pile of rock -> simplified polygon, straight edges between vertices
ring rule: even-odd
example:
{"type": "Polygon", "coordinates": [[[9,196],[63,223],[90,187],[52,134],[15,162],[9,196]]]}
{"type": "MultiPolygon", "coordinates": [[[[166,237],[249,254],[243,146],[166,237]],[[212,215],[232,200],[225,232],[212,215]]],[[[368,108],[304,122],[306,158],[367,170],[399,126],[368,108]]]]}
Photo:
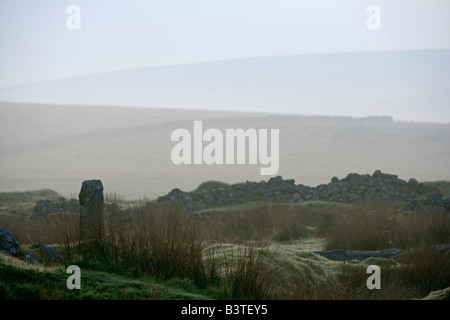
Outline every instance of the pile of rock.
{"type": "Polygon", "coordinates": [[[33,248],[35,248],[38,253],[28,252],[30,251],[22,252],[19,239],[17,237],[0,226],[0,254],[8,255],[19,258],[30,263],[38,265],[47,265],[53,263],[58,263],[63,261],[63,258],[60,252],[51,246],[46,246],[37,243],[33,244],[33,248]]]}
{"type": "Polygon", "coordinates": [[[73,212],[77,212],[79,205],[77,199],[72,199],[68,200],[61,198],[56,201],[48,200],[45,199],[37,201],[32,213],[31,218],[41,218],[46,216],[50,214],[61,213],[73,212]]]}
{"type": "Polygon", "coordinates": [[[280,176],[269,179],[269,181],[253,182],[249,182],[223,186],[216,188],[215,187],[203,188],[195,191],[185,192],[177,188],[172,190],[168,194],[157,199],[157,205],[165,204],[178,205],[182,204],[187,211],[197,210],[207,206],[221,206],[249,200],[258,200],[263,199],[267,201],[284,200],[288,201],[294,192],[296,191],[295,180],[284,180],[280,176]]]}
{"type": "Polygon", "coordinates": [[[371,175],[361,175],[353,173],[346,176],[346,178],[340,180],[334,176],[330,183],[325,185],[320,185],[315,188],[316,189],[320,200],[343,202],[364,202],[375,201],[398,202],[403,202],[429,196],[442,198],[442,194],[436,189],[427,188],[423,183],[419,183],[414,179],[409,179],[408,183],[405,180],[399,179],[397,175],[388,174],[384,174],[377,170],[371,175]]]}
{"type": "MultiPolygon", "coordinates": [[[[56,200],[57,201],[45,199],[37,201],[32,211],[31,218],[42,218],[48,216],[49,214],[68,213],[77,213],[80,211],[80,207],[79,200],[75,199],[71,199],[67,200],[63,198],[56,200]]],[[[112,213],[124,213],[125,215],[125,210],[121,210],[116,203],[103,203],[103,214],[106,216],[112,213]]]]}
{"type": "MultiPolygon", "coordinates": [[[[285,180],[280,176],[271,178],[267,181],[238,183],[230,185],[222,183],[206,183],[204,187],[188,192],[175,188],[166,195],[159,197],[156,202],[149,202],[148,206],[159,207],[167,205],[181,206],[185,211],[190,212],[207,207],[221,206],[255,200],[263,200],[268,202],[281,201],[286,201],[290,203],[300,203],[306,201],[317,200],[347,203],[368,202],[384,202],[399,203],[404,205],[404,210],[413,210],[419,207],[437,207],[450,212],[450,198],[444,199],[439,190],[430,188],[414,179],[405,180],[399,179],[397,175],[383,173],[377,169],[372,175],[351,173],[341,180],[334,176],[329,183],[312,187],[301,184],[296,184],[294,179],[285,180]]],[[[73,199],[69,200],[59,199],[58,201],[42,200],[38,201],[33,211],[33,217],[43,217],[51,213],[66,212],[80,212],[80,206],[77,200],[73,199]]],[[[120,210],[117,204],[110,204],[104,203],[102,216],[106,216],[111,213],[118,213],[126,216],[128,212],[120,210]]]]}
{"type": "Polygon", "coordinates": [[[281,201],[287,201],[291,203],[298,203],[310,200],[320,200],[346,203],[367,202],[386,202],[401,203],[405,205],[405,210],[412,210],[420,206],[436,206],[441,207],[445,210],[450,210],[450,198],[443,199],[439,190],[430,188],[414,179],[407,181],[399,179],[397,175],[383,173],[377,169],[372,175],[351,173],[341,180],[334,176],[330,183],[312,187],[301,184],[296,184],[294,179],[284,180],[281,176],[273,177],[267,181],[242,183],[217,187],[202,188],[191,192],[185,192],[179,189],[174,189],[165,196],[158,198],[157,203],[184,205],[187,211],[197,210],[205,206],[221,206],[250,200],[281,201]]]}
{"type": "MultiPolygon", "coordinates": [[[[162,206],[166,205],[173,206],[179,206],[183,208],[187,211],[193,211],[199,208],[190,194],[179,189],[176,188],[171,191],[165,196],[159,197],[157,200],[156,206],[162,206]]],[[[154,204],[149,203],[148,206],[152,206],[154,204]]]]}

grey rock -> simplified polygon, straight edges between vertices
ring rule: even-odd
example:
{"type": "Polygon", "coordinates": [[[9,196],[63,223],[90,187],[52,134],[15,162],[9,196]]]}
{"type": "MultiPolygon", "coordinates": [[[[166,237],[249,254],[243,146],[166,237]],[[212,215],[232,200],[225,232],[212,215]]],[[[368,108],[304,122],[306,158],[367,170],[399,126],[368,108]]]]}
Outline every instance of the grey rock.
{"type": "Polygon", "coordinates": [[[343,249],[334,249],[336,250],[326,251],[315,251],[313,252],[317,254],[326,257],[327,259],[334,260],[346,260],[347,256],[347,251],[343,249]]]}
{"type": "Polygon", "coordinates": [[[31,263],[35,265],[42,266],[43,264],[41,257],[41,256],[35,254],[30,252],[25,252],[23,258],[24,261],[31,263]]]}
{"type": "Polygon", "coordinates": [[[389,248],[391,249],[386,249],[380,250],[381,254],[382,257],[386,258],[397,259],[401,257],[403,253],[403,250],[398,248],[389,248]]]}
{"type": "Polygon", "coordinates": [[[104,204],[103,187],[101,180],[88,180],[82,182],[81,190],[79,194],[80,214],[80,220],[81,236],[82,240],[100,240],[103,235],[103,206],[104,204]]]}
{"type": "Polygon", "coordinates": [[[17,237],[0,226],[0,253],[3,254],[7,255],[16,256],[20,253],[21,249],[20,248],[20,242],[17,237]]]}
{"type": "Polygon", "coordinates": [[[214,196],[210,194],[208,194],[205,198],[205,202],[210,205],[214,204],[216,201],[214,196]]]}
{"type": "Polygon", "coordinates": [[[437,251],[440,251],[445,252],[450,251],[450,244],[443,244],[439,245],[436,245],[432,246],[432,250],[433,249],[437,251]]]}
{"type": "Polygon", "coordinates": [[[381,171],[379,170],[375,170],[373,174],[372,173],[372,178],[377,178],[381,176],[381,171]]]}
{"type": "Polygon", "coordinates": [[[64,213],[77,212],[79,209],[79,205],[77,199],[72,199],[68,200],[61,198],[56,201],[48,200],[49,199],[44,199],[37,201],[33,210],[31,217],[34,218],[41,218],[46,216],[50,214],[60,213],[64,213]]]}
{"type": "Polygon", "coordinates": [[[447,197],[444,201],[444,207],[448,210],[450,210],[450,197],[447,197]]]}
{"type": "Polygon", "coordinates": [[[93,210],[100,206],[102,207],[104,202],[103,189],[103,185],[101,180],[97,180],[87,180],[82,182],[82,186],[79,195],[79,202],[81,206],[83,206],[89,210],[93,210]]]}
{"type": "Polygon", "coordinates": [[[34,242],[33,246],[41,251],[41,255],[43,263],[45,264],[62,262],[63,258],[61,254],[58,250],[51,246],[45,246],[41,244],[35,243],[34,242]]]}
{"type": "Polygon", "coordinates": [[[185,206],[193,209],[198,209],[201,202],[205,202],[209,205],[223,205],[232,203],[237,199],[258,200],[262,198],[268,202],[283,200],[292,203],[304,201],[317,200],[351,203],[377,201],[403,203],[408,210],[414,210],[422,205],[437,206],[443,210],[450,210],[450,199],[446,200],[442,199],[442,195],[414,179],[405,180],[399,179],[397,175],[383,173],[377,169],[372,175],[352,173],[340,180],[336,177],[332,178],[330,183],[311,187],[300,184],[296,185],[293,179],[285,180],[280,176],[272,177],[268,181],[252,182],[248,181],[244,184],[229,185],[219,188],[197,191],[188,193],[178,190],[176,194],[183,195],[174,197],[174,190],[168,195],[172,200],[182,198],[190,204],[185,206]]]}
{"type": "Polygon", "coordinates": [[[402,249],[393,248],[391,249],[386,249],[374,251],[347,251],[343,249],[337,249],[329,251],[313,251],[317,254],[326,257],[327,259],[334,260],[344,261],[353,260],[357,260],[362,261],[372,257],[380,257],[385,258],[396,259],[400,257],[403,253],[402,249]]]}

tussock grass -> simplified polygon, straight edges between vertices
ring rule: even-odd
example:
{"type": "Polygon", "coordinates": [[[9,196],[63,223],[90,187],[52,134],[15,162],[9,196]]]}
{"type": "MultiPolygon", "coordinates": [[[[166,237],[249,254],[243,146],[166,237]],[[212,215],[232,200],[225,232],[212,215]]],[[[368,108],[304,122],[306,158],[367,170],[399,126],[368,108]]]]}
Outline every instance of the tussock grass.
{"type": "Polygon", "coordinates": [[[416,289],[417,295],[422,297],[433,291],[435,291],[450,287],[450,250],[440,250],[435,248],[421,247],[407,252],[402,260],[403,263],[398,276],[402,281],[408,285],[412,286],[416,289]]]}
{"type": "Polygon", "coordinates": [[[267,299],[273,296],[273,288],[270,284],[270,275],[267,271],[267,266],[263,260],[263,254],[268,250],[269,244],[262,242],[247,242],[249,243],[238,245],[213,245],[205,250],[205,262],[214,273],[216,291],[215,296],[220,299],[267,299]]]}
{"type": "Polygon", "coordinates": [[[133,208],[132,214],[126,217],[112,213],[104,220],[104,237],[101,242],[82,243],[74,247],[70,251],[80,252],[84,259],[93,260],[108,265],[108,269],[120,272],[131,272],[136,275],[146,275],[155,277],[163,280],[176,277],[186,277],[203,286],[206,280],[202,267],[202,242],[195,224],[191,222],[189,217],[178,207],[166,207],[158,209],[142,206],[133,208]]]}
{"type": "Polygon", "coordinates": [[[205,231],[205,237],[219,241],[236,243],[248,241],[260,241],[265,240],[286,241],[311,235],[310,230],[306,224],[308,219],[302,211],[296,209],[293,205],[273,204],[261,204],[259,203],[254,206],[231,208],[225,211],[214,211],[204,212],[198,222],[202,226],[205,231]]]}
{"type": "Polygon", "coordinates": [[[407,249],[422,246],[431,246],[437,244],[445,244],[450,243],[450,215],[440,210],[434,210],[398,213],[395,209],[382,206],[373,206],[361,205],[361,206],[347,212],[341,217],[334,219],[333,223],[325,234],[327,243],[326,248],[331,249],[340,248],[350,250],[377,250],[387,248],[396,248],[407,249]]]}

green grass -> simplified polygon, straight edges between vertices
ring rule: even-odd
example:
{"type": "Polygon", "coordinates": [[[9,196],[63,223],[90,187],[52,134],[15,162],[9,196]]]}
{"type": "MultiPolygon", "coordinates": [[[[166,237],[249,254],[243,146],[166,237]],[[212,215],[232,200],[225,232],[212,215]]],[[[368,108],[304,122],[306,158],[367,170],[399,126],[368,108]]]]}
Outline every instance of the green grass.
{"type": "Polygon", "coordinates": [[[41,190],[22,192],[0,192],[0,215],[15,216],[13,217],[24,216],[30,216],[35,205],[37,201],[42,200],[56,200],[64,197],[52,190],[46,189],[41,190]]]}
{"type": "MultiPolygon", "coordinates": [[[[22,244],[22,251],[33,251],[32,242],[55,245],[65,257],[64,265],[38,267],[14,258],[0,255],[0,299],[92,299],[96,300],[185,299],[421,299],[433,292],[450,287],[450,253],[430,252],[427,248],[432,245],[450,243],[450,217],[439,212],[400,212],[399,208],[380,203],[362,204],[347,204],[319,201],[309,201],[298,204],[251,202],[200,211],[188,216],[179,207],[156,208],[146,207],[144,202],[135,202],[129,219],[112,214],[104,220],[105,233],[102,241],[81,245],[79,237],[79,218],[77,213],[52,215],[34,222],[22,218],[10,219],[0,218],[0,224],[18,237],[22,244]],[[405,249],[405,255],[399,260],[372,258],[362,261],[341,262],[329,260],[312,252],[318,247],[322,249],[374,250],[396,247],[405,249]],[[66,265],[77,264],[82,271],[82,290],[69,290],[66,286],[66,265]],[[382,290],[373,291],[366,288],[367,268],[371,263],[382,267],[382,290]]],[[[112,194],[110,202],[117,201],[112,194]]]]}
{"type": "Polygon", "coordinates": [[[66,266],[40,267],[26,263],[16,258],[0,255],[0,300],[59,300],[144,300],[155,299],[170,300],[185,299],[196,300],[211,299],[199,292],[189,280],[183,279],[173,279],[165,283],[156,281],[150,278],[132,276],[103,271],[99,271],[85,265],[81,266],[81,290],[69,290],[65,284],[70,274],[66,273],[66,266]]]}

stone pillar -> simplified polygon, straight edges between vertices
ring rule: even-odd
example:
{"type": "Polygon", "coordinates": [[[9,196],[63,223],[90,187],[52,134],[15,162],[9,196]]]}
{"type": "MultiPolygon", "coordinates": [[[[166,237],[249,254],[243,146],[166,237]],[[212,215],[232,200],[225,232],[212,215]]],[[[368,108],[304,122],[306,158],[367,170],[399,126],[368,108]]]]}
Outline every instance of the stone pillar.
{"type": "Polygon", "coordinates": [[[103,194],[103,186],[101,180],[86,180],[88,181],[83,181],[80,193],[79,192],[80,214],[80,223],[81,239],[82,241],[89,240],[101,240],[103,235],[103,214],[102,216],[104,199],[103,194]]]}

